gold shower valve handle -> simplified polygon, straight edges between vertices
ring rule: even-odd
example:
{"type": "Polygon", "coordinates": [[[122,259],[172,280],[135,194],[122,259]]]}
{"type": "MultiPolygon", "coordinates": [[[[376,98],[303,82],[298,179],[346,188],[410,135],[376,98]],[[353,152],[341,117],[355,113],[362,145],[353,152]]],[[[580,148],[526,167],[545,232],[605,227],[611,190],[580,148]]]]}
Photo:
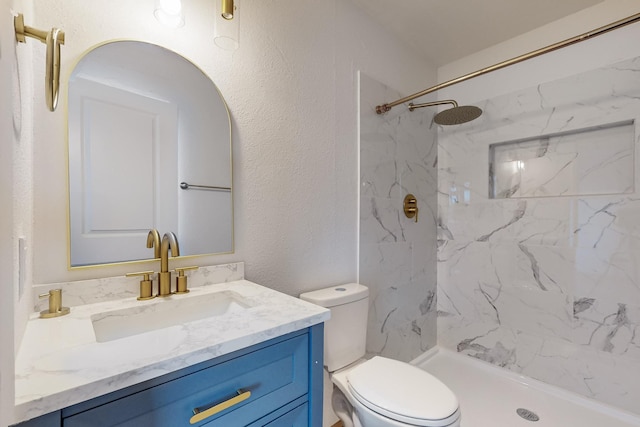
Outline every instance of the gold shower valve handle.
{"type": "Polygon", "coordinates": [[[407,194],[403,201],[404,212],[407,218],[415,218],[415,222],[418,223],[418,217],[419,209],[417,205],[417,201],[416,197],[412,194],[407,194]]]}

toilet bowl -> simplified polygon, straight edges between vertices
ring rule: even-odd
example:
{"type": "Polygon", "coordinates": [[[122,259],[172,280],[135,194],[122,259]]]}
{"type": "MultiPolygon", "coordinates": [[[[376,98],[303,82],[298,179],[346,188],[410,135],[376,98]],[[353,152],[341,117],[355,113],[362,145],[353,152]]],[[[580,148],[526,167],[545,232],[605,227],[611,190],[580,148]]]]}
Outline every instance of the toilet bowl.
{"type": "Polygon", "coordinates": [[[329,375],[335,387],[334,393],[341,393],[354,411],[349,415],[355,426],[370,427],[404,427],[411,426],[434,427],[458,427],[460,423],[460,413],[458,400],[452,391],[439,380],[430,374],[412,365],[383,357],[376,356],[369,360],[361,360],[329,375]]]}
{"type": "Polygon", "coordinates": [[[360,284],[353,283],[302,294],[299,298],[331,309],[331,318],[325,325],[325,366],[334,385],[332,404],[334,411],[347,427],[459,427],[461,414],[456,396],[445,384],[430,374],[408,363],[377,356],[369,360],[364,359],[368,305],[368,289],[360,284]]]}

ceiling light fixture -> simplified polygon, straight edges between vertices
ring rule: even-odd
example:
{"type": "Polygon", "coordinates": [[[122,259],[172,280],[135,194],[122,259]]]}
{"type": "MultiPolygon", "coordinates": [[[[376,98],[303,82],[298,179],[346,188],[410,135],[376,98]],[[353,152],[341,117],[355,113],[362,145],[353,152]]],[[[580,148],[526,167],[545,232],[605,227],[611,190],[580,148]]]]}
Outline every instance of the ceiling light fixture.
{"type": "Polygon", "coordinates": [[[234,7],[234,0],[221,0],[222,2],[221,9],[221,16],[226,20],[232,20],[234,17],[235,8],[234,7]]]}
{"type": "Polygon", "coordinates": [[[239,45],[239,12],[241,8],[239,4],[239,0],[216,0],[216,10],[214,24],[214,43],[222,49],[232,51],[237,49],[239,45]]]}

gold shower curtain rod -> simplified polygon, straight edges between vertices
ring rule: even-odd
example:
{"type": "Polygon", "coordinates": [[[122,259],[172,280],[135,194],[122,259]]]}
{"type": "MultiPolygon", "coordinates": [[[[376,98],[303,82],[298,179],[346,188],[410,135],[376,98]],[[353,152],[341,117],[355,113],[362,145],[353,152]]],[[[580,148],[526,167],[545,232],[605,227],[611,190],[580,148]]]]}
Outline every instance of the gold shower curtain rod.
{"type": "Polygon", "coordinates": [[[640,13],[636,14],[588,32],[542,48],[533,51],[510,59],[459,77],[437,85],[411,95],[392,102],[376,106],[376,110],[377,114],[382,114],[391,110],[392,107],[396,106],[433,92],[487,73],[536,57],[586,40],[620,28],[627,25],[640,21],[640,13]]]}

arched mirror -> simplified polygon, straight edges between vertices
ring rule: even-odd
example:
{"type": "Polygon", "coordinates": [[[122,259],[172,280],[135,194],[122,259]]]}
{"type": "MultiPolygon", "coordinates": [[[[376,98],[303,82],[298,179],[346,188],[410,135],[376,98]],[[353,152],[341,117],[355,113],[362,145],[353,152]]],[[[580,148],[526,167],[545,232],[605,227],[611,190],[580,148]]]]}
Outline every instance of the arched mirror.
{"type": "Polygon", "coordinates": [[[230,116],[224,100],[213,82],[195,65],[176,53],[152,44],[134,41],[115,41],[95,47],[83,56],[69,78],[68,108],[70,266],[74,267],[149,259],[154,257],[154,251],[146,246],[148,231],[154,228],[162,234],[171,231],[177,235],[182,256],[233,252],[233,225],[231,131],[230,116]]]}

